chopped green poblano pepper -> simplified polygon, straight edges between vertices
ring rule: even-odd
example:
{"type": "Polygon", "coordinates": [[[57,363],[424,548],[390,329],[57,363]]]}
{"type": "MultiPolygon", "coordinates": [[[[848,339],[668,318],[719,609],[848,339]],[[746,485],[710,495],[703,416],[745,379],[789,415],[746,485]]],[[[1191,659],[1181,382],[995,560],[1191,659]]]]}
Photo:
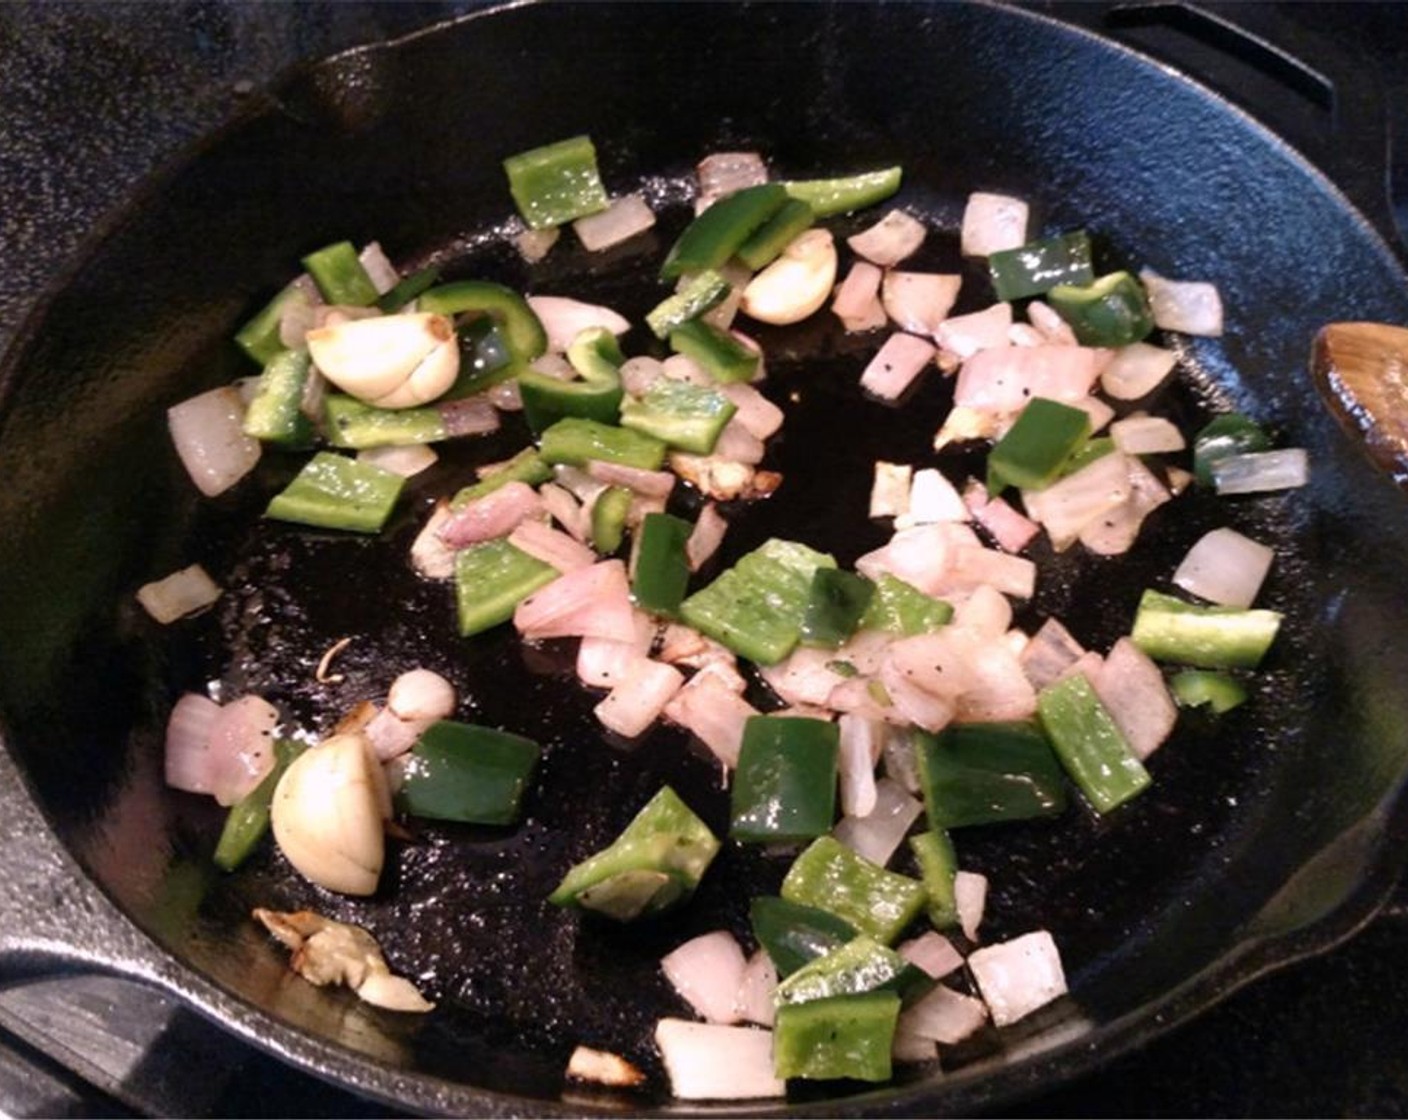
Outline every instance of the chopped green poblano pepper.
{"type": "Polygon", "coordinates": [[[854,939],[857,931],[845,920],[823,909],[796,903],[774,896],[761,896],[753,899],[750,905],[750,924],[757,942],[768,954],[781,977],[785,978],[810,961],[844,945],[854,939]]]}
{"type": "Polygon", "coordinates": [[[257,389],[246,410],[243,426],[244,433],[259,440],[287,446],[305,446],[313,439],[312,423],[301,409],[310,366],[308,350],[301,349],[281,350],[269,359],[260,376],[257,389]]]}
{"type": "Polygon", "coordinates": [[[369,464],[328,452],[319,452],[305,466],[289,485],[269,502],[265,517],[319,527],[371,533],[379,532],[389,516],[405,482],[403,477],[369,464]]]}
{"type": "Polygon", "coordinates": [[[803,200],[789,197],[778,211],[760,227],[754,231],[737,251],[736,255],[748,268],[756,272],[765,267],[778,257],[790,242],[814,224],[815,216],[811,206],[803,200]]]}
{"type": "Polygon", "coordinates": [[[713,269],[706,269],[691,276],[676,293],[666,298],[646,315],[646,323],[658,339],[665,340],[675,330],[713,308],[727,296],[730,286],[726,278],[713,269]]]}
{"type": "Polygon", "coordinates": [[[512,196],[529,227],[536,230],[557,226],[607,208],[609,201],[599,173],[595,148],[588,136],[580,135],[508,157],[503,162],[512,196]]]}
{"type": "Polygon", "coordinates": [[[910,1002],[933,987],[933,979],[888,947],[863,934],[807,963],[780,982],[776,989],[775,1000],[778,1006],[879,990],[898,992],[903,1002],[910,1002]]]}
{"type": "Polygon", "coordinates": [[[624,539],[625,529],[634,498],[633,491],[621,486],[610,486],[600,492],[591,505],[591,533],[593,550],[604,556],[611,556],[619,550],[624,539]]]}
{"type": "Polygon", "coordinates": [[[688,273],[718,269],[733,257],[750,236],[780,210],[789,195],[781,184],[769,183],[741,189],[715,202],[696,217],[685,229],[669,251],[659,273],[663,279],[674,279],[688,273]]]}
{"type": "Polygon", "coordinates": [[[721,383],[736,383],[753,381],[759,367],[760,353],[746,345],[733,335],[704,320],[695,318],[681,324],[669,333],[669,344],[671,349],[692,359],[715,381],[721,383]]]}
{"type": "Polygon", "coordinates": [[[798,1078],[813,1080],[853,1079],[881,1083],[892,1076],[891,1054],[901,1001],[895,992],[876,991],[780,1006],[774,1028],[774,1073],[779,1079],[798,1078]]]}
{"type": "Polygon", "coordinates": [[[994,495],[1009,485],[1028,490],[1041,490],[1056,480],[1064,463],[1087,439],[1090,433],[1090,418],[1087,412],[1046,398],[1036,397],[1028,402],[1013,425],[991,450],[988,461],[988,491],[994,495]]]}
{"type": "Polygon", "coordinates": [[[1046,300],[1070,327],[1081,345],[1095,347],[1121,347],[1143,339],[1152,331],[1154,323],[1146,291],[1141,283],[1127,271],[1119,271],[1096,279],[1090,285],[1059,284],[1047,291],[1046,300]]]}
{"type": "Polygon", "coordinates": [[[955,888],[955,878],[958,868],[956,855],[951,840],[945,831],[937,830],[909,836],[909,845],[916,859],[926,893],[925,911],[934,929],[943,930],[959,927],[959,920],[955,888]]]}
{"type": "Polygon", "coordinates": [[[438,282],[440,273],[437,267],[429,267],[417,271],[401,279],[390,289],[377,299],[377,308],[387,314],[399,312],[438,282]]]}
{"type": "Polygon", "coordinates": [[[1044,734],[1033,722],[1008,722],[952,724],[935,736],[925,734],[918,738],[918,756],[924,800],[931,828],[940,829],[1057,815],[1065,809],[1066,793],[1062,768],[1044,734]]]}
{"type": "Polygon", "coordinates": [[[874,584],[862,576],[834,568],[819,568],[814,574],[809,597],[800,628],[800,640],[803,645],[828,648],[836,648],[845,643],[857,630],[874,594],[874,584]]]}
{"type": "Polygon", "coordinates": [[[651,384],[640,398],[628,397],[620,407],[620,425],[664,440],[667,445],[693,454],[706,455],[711,453],[722,430],[737,410],[737,406],[719,390],[662,376],[651,384]]]}
{"type": "Polygon", "coordinates": [[[887,944],[891,943],[924,907],[926,893],[923,883],[887,870],[862,857],[830,836],[822,836],[813,842],[795,861],[785,877],[781,891],[782,897],[790,901],[827,910],[848,922],[860,932],[869,934],[887,944]]]}
{"type": "Polygon", "coordinates": [[[504,538],[473,545],[455,553],[456,600],[460,636],[471,636],[511,619],[518,602],[560,576],[557,569],[516,548],[504,538]]]}
{"type": "Polygon", "coordinates": [[[279,739],[274,742],[274,766],[255,788],[230,807],[213,856],[214,863],[224,871],[233,871],[248,857],[268,830],[272,797],[279,780],[289,765],[305,749],[303,744],[287,739],[279,739]]]}
{"type": "Polygon", "coordinates": [[[504,331],[492,316],[482,315],[469,317],[456,325],[455,332],[460,355],[460,366],[455,382],[441,399],[456,400],[476,395],[519,375],[530,367],[528,361],[514,359],[504,331]]]}
{"type": "Polygon", "coordinates": [[[379,294],[361,262],[351,242],[343,241],[323,248],[303,258],[302,263],[328,304],[363,307],[372,305],[377,301],[379,294]]]}
{"type": "Polygon", "coordinates": [[[1146,590],[1141,598],[1130,637],[1141,650],[1156,660],[1204,668],[1256,668],[1275,639],[1282,615],[1272,610],[1211,606],[1198,606],[1152,590],[1146,590]]]}
{"type": "Polygon", "coordinates": [[[595,910],[622,921],[651,915],[690,897],[719,849],[719,840],[669,787],[663,787],[610,846],[573,867],[548,899],[556,905],[595,910]]]}
{"type": "Polygon", "coordinates": [[[517,373],[525,418],[534,433],[541,433],[559,420],[569,416],[581,417],[605,424],[615,424],[619,418],[623,392],[620,370],[624,358],[614,335],[604,328],[591,328],[580,333],[568,348],[567,358],[581,379],[565,381],[528,367],[517,373]]]}
{"type": "Polygon", "coordinates": [[[423,293],[418,300],[418,311],[452,316],[469,315],[488,316],[498,325],[511,358],[516,362],[528,362],[546,352],[548,339],[545,328],[523,296],[503,285],[487,281],[472,280],[453,282],[432,288],[423,293]]]}
{"type": "Polygon", "coordinates": [[[1175,674],[1170,681],[1170,690],[1181,707],[1193,707],[1208,706],[1214,714],[1220,715],[1244,703],[1248,697],[1247,689],[1238,681],[1222,672],[1189,669],[1175,674]]]}
{"type": "Polygon", "coordinates": [[[1063,766],[1097,811],[1103,814],[1110,811],[1141,792],[1151,783],[1150,775],[1133,753],[1123,735],[1083,674],[1075,673],[1042,690],[1038,695],[1038,711],[1041,723],[1063,766]]]}
{"type": "Polygon", "coordinates": [[[640,538],[632,584],[632,596],[637,606],[654,614],[675,617],[687,589],[690,572],[685,546],[693,530],[693,524],[666,513],[653,512],[645,515],[638,530],[640,538]]]}
{"type": "Polygon", "coordinates": [[[874,592],[859,625],[860,630],[872,629],[909,636],[935,632],[949,623],[954,612],[950,603],[927,595],[911,585],[887,573],[881,573],[874,585],[874,592]]]}
{"type": "Polygon", "coordinates": [[[733,567],[720,574],[713,582],[684,600],[679,613],[686,623],[740,655],[766,666],[782,660],[797,643],[814,573],[820,567],[836,567],[834,559],[798,543],[773,539],[741,558],[733,567]]]}
{"type": "Polygon", "coordinates": [[[451,508],[458,509],[489,494],[511,481],[521,481],[535,487],[552,479],[553,475],[552,469],[533,448],[525,448],[495,470],[484,476],[477,482],[458,491],[451,500],[451,508]]]}
{"type": "Polygon", "coordinates": [[[294,282],[285,287],[235,334],[234,339],[250,358],[262,367],[284,349],[280,332],[283,315],[294,306],[310,306],[312,302],[310,295],[300,283],[294,282]]]}
{"type": "Polygon", "coordinates": [[[1271,449],[1271,441],[1267,433],[1247,417],[1239,413],[1230,413],[1217,416],[1198,432],[1193,441],[1195,476],[1199,484],[1211,488],[1214,484],[1212,469],[1214,464],[1227,457],[1264,451],[1271,449]]]}
{"type": "Polygon", "coordinates": [[[996,298],[1000,301],[1010,301],[1044,293],[1058,285],[1088,285],[1094,281],[1089,240],[1084,231],[1077,231],[1030,243],[1016,249],[994,252],[988,257],[989,270],[996,298]]]}
{"type": "Polygon", "coordinates": [[[442,719],[428,727],[407,757],[402,785],[396,796],[398,807],[411,816],[478,824],[507,825],[518,819],[521,800],[540,756],[540,746],[531,740],[499,730],[442,719]]]}
{"type": "Polygon", "coordinates": [[[899,165],[880,170],[842,178],[785,182],[783,186],[789,197],[803,201],[810,205],[817,219],[855,211],[877,204],[896,193],[901,185],[902,169],[899,165]]]}
{"type": "Polygon", "coordinates": [[[362,449],[384,446],[431,443],[446,438],[446,431],[441,413],[433,406],[402,409],[381,409],[344,394],[331,393],[327,396],[324,403],[327,439],[335,448],[362,449]]]}
{"type": "Polygon", "coordinates": [[[839,730],[833,721],[800,717],[754,716],[746,721],[731,793],[731,837],[749,843],[809,839],[827,833],[834,822],[838,766],[839,730]]]}
{"type": "Polygon", "coordinates": [[[668,446],[663,441],[643,433],[578,417],[567,417],[552,425],[541,434],[540,455],[546,463],[582,466],[591,460],[600,460],[648,470],[659,470],[664,461],[668,446]]]}

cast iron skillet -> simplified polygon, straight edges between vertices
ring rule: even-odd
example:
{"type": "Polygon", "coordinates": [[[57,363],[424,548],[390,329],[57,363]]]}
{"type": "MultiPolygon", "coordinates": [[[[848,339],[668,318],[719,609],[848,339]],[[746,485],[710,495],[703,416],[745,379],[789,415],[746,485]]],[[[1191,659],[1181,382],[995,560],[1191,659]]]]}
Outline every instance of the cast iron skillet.
{"type": "MultiPolygon", "coordinates": [[[[1396,796],[1408,758],[1402,556],[1408,533],[1402,499],[1325,416],[1303,371],[1310,334],[1328,319],[1405,319],[1408,291],[1394,255],[1326,179],[1224,102],[1106,43],[1028,14],[989,7],[514,8],[337,60],[296,77],[147,196],[35,318],[5,361],[0,500],[0,699],[7,755],[25,784],[6,816],[5,945],[13,965],[91,964],[151,979],[302,1067],[413,1110],[488,1113],[664,1107],[662,1095],[561,1100],[561,1062],[578,1040],[617,1049],[650,1065],[649,1022],[678,1009],[654,970],[663,950],[720,922],[742,932],[747,895],[774,888],[786,861],[729,850],[680,920],[626,933],[565,917],[540,901],[566,865],[612,836],[664,779],[721,827],[724,810],[712,769],[668,732],[635,746],[602,741],[560,649],[527,654],[506,642],[453,640],[446,589],[406,583],[400,556],[430,496],[451,487],[467,461],[514,449],[511,435],[463,450],[413,489],[386,547],[253,522],[268,494],[297,468],[273,457],[227,499],[198,503],[164,441],[163,407],[244,372],[228,333],[284,280],[300,253],[337,238],[381,239],[395,257],[543,291],[592,294],[636,319],[660,297],[649,269],[685,216],[678,185],[699,154],[726,146],[758,146],[787,177],[905,163],[903,204],[951,232],[972,188],[1006,189],[1041,202],[1043,229],[1092,228],[1104,260],[1218,282],[1230,311],[1227,338],[1181,345],[1185,375],[1163,405],[1192,422],[1214,409],[1243,407],[1316,461],[1313,486],[1289,496],[1230,503],[1188,498],[1158,514],[1136,554],[1119,565],[1039,554],[1044,582],[1024,621],[1056,613],[1097,649],[1124,632],[1141,588],[1165,585],[1178,555],[1207,528],[1228,522],[1276,544],[1280,558],[1264,599],[1290,619],[1245,708],[1218,724],[1189,721],[1154,762],[1154,789],[1106,821],[1075,809],[1058,823],[963,834],[962,862],[993,877],[988,940],[1047,925],[1063,944],[1074,994],[1021,1026],[957,1053],[945,1072],[826,1100],[805,1092],[789,1105],[796,1112],[966,1111],[1068,1076],[1180,1019],[1272,964],[1330,944],[1366,918],[1395,872],[1405,822],[1396,796]],[[217,678],[228,692],[263,691],[315,729],[413,663],[445,671],[468,698],[463,715],[541,737],[547,756],[523,826],[507,833],[432,827],[398,852],[378,898],[355,904],[307,888],[272,854],[228,880],[205,864],[219,815],[161,788],[159,742],[172,695],[217,678]],[[582,130],[596,137],[607,182],[620,191],[643,185],[667,206],[657,242],[596,261],[567,248],[531,277],[492,236],[508,209],[498,158],[582,130]],[[393,960],[443,1003],[429,1020],[389,1016],[299,982],[245,915],[251,905],[310,906],[369,925],[393,960]],[[158,634],[130,600],[138,584],[197,559],[232,591],[207,618],[158,634]],[[334,638],[352,634],[340,686],[315,685],[311,666],[334,638]]],[[[771,508],[737,518],[732,555],[772,532],[797,536],[851,559],[881,538],[858,517],[872,458],[921,459],[947,390],[932,383],[902,412],[860,400],[853,379],[872,346],[825,325],[768,337],[772,393],[801,395],[775,458],[788,486],[771,508]]],[[[936,238],[919,267],[960,267],[952,237],[936,238]]],[[[974,273],[966,305],[984,299],[974,273]]]]}

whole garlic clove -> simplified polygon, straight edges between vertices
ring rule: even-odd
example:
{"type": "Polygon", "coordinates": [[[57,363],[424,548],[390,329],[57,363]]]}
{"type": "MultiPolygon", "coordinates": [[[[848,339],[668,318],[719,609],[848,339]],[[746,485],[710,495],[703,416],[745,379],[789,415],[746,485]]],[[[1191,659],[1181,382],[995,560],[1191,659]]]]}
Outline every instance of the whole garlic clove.
{"type": "Polygon", "coordinates": [[[295,869],[315,884],[346,894],[369,895],[375,892],[384,860],[383,805],[388,799],[385,777],[363,732],[335,735],[303,753],[286,769],[275,790],[271,807],[271,824],[276,842],[295,869]]]}
{"type": "Polygon", "coordinates": [[[798,322],[819,310],[831,295],[837,273],[838,257],[832,233],[823,229],[809,229],[792,240],[778,258],[755,276],[744,289],[740,309],[751,318],[774,325],[786,325],[798,322]]]}
{"type": "Polygon", "coordinates": [[[392,409],[415,407],[435,399],[451,388],[459,372],[459,349],[452,322],[447,316],[430,313],[410,313],[344,321],[309,331],[306,337],[311,358],[323,375],[341,390],[377,407],[392,409]]]}

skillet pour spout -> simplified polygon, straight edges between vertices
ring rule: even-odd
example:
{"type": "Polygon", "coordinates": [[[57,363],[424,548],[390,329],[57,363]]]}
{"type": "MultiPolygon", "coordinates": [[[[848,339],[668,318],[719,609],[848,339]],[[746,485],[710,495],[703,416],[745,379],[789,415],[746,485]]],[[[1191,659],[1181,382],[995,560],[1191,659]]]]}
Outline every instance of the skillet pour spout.
{"type": "MultiPolygon", "coordinates": [[[[1312,484],[1285,497],[1229,502],[1195,496],[1117,568],[1074,556],[1053,557],[1029,616],[1067,618],[1096,649],[1123,634],[1142,588],[1160,586],[1201,533],[1228,522],[1277,549],[1264,600],[1288,620],[1247,705],[1222,723],[1188,721],[1152,762],[1153,788],[1108,820],[1074,810],[1055,827],[964,838],[965,864],[992,876],[991,939],[1047,925],[1063,947],[1071,997],[933,1073],[917,1070],[882,1088],[748,1106],[751,1114],[971,1113],[1071,1078],[1189,1017],[1269,967],[1331,946],[1367,920],[1396,877],[1407,823],[1399,795],[1408,764],[1407,507],[1320,402],[1305,366],[1310,339],[1326,321],[1408,322],[1408,279],[1374,226],[1303,157],[1210,91],[1109,41],[1021,9],[984,5],[673,6],[532,4],[487,11],[293,72],[156,179],[94,240],[21,328],[0,369],[0,835],[11,871],[0,886],[0,947],[15,974],[59,966],[115,970],[162,986],[241,1037],[341,1086],[414,1112],[504,1115],[683,1109],[659,1091],[616,1099],[563,1097],[562,1065],[573,1044],[593,1038],[648,1061],[653,1019],[680,1011],[658,974],[658,957],[689,935],[722,924],[745,931],[747,897],[776,887],[777,867],[727,855],[678,927],[649,926],[631,943],[552,911],[542,900],[585,838],[608,838],[663,779],[695,793],[718,831],[725,815],[713,773],[668,733],[646,751],[614,752],[549,654],[534,662],[505,640],[465,643],[451,635],[443,589],[405,583],[402,557],[432,488],[415,489],[380,550],[259,522],[288,465],[272,462],[216,502],[199,501],[166,444],[167,406],[248,372],[228,338],[309,250],[336,240],[380,241],[394,259],[553,294],[591,293],[636,321],[661,297],[650,253],[600,264],[570,246],[530,271],[499,236],[511,208],[499,160],[545,142],[590,133],[612,190],[645,189],[661,208],[660,247],[686,220],[689,171],[711,150],[761,150],[779,177],[807,178],[902,163],[901,205],[934,229],[935,263],[982,281],[957,255],[957,224],[968,192],[999,189],[1037,202],[1043,230],[1092,229],[1099,259],[1217,283],[1229,313],[1223,339],[1176,339],[1181,368],[1170,406],[1187,422],[1237,408],[1312,457],[1312,484]],[[161,735],[173,698],[185,689],[273,690],[301,725],[327,728],[346,704],[416,663],[444,670],[480,714],[549,746],[526,826],[512,835],[435,830],[402,851],[383,891],[364,904],[317,894],[272,854],[228,877],[208,865],[218,814],[162,785],[161,735]],[[422,973],[441,1010],[411,1022],[290,979],[284,955],[247,918],[253,906],[314,907],[370,927],[399,972],[422,973]],[[211,613],[159,633],[131,598],[142,583],[199,560],[228,591],[211,613]],[[288,675],[350,632],[344,690],[288,675]]],[[[804,495],[840,494],[874,458],[927,453],[946,387],[916,408],[882,412],[853,386],[867,351],[826,323],[770,359],[771,385],[808,392],[778,466],[804,495]],[[841,448],[819,463],[816,440],[841,448]]],[[[784,534],[829,536],[849,556],[867,544],[820,499],[770,510],[784,534]]]]}

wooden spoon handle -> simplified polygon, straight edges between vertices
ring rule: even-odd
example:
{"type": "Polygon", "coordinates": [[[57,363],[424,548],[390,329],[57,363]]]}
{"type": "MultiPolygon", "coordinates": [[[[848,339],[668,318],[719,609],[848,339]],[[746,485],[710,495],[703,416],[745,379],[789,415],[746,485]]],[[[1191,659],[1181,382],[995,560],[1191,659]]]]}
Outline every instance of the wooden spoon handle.
{"type": "Polygon", "coordinates": [[[1392,476],[1402,488],[1408,489],[1408,328],[1373,322],[1346,322],[1329,324],[1317,333],[1312,350],[1311,369],[1314,382],[1334,413],[1349,431],[1360,434],[1373,461],[1392,476]]]}

